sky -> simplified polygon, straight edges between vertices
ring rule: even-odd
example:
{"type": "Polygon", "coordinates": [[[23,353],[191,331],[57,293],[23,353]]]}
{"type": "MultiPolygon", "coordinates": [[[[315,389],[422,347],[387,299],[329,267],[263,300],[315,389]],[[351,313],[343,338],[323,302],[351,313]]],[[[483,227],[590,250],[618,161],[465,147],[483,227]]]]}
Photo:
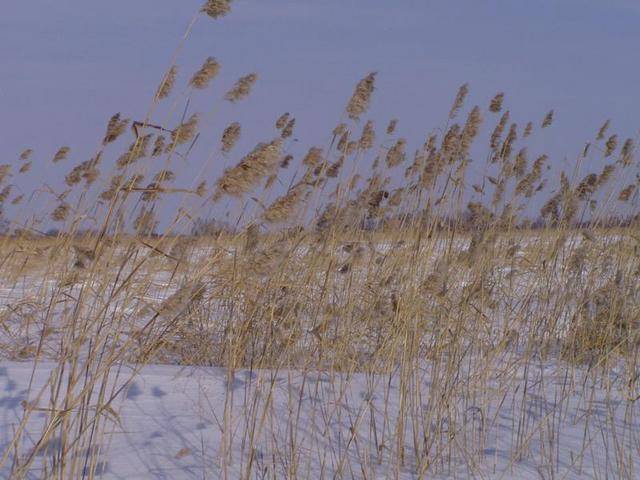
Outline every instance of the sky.
{"type": "MultiPolygon", "coordinates": [[[[234,0],[232,14],[216,21],[200,14],[177,60],[179,72],[177,95],[158,108],[153,120],[169,125],[179,119],[190,95],[189,110],[203,112],[202,139],[187,162],[175,164],[179,182],[202,170],[211,185],[224,167],[236,162],[258,142],[274,137],[273,121],[286,110],[297,118],[295,139],[288,148],[297,155],[312,145],[325,146],[358,80],[371,71],[378,71],[376,89],[369,114],[381,131],[390,118],[399,118],[398,135],[408,138],[409,152],[421,146],[427,134],[443,126],[457,88],[466,81],[471,86],[467,104],[485,107],[496,92],[505,91],[505,104],[515,121],[539,123],[549,109],[555,109],[554,125],[531,140],[531,154],[548,153],[555,168],[568,168],[607,118],[621,139],[638,136],[640,68],[635,60],[640,39],[640,7],[635,1],[561,0],[398,0],[234,0]],[[222,69],[207,91],[189,94],[185,88],[189,78],[209,55],[217,58],[222,69]],[[213,153],[223,127],[237,119],[243,126],[242,138],[234,153],[225,159],[213,153]],[[238,77],[254,71],[260,76],[250,97],[234,106],[221,99],[238,77]]],[[[0,22],[0,163],[14,163],[25,148],[33,148],[33,170],[11,179],[26,195],[44,182],[62,192],[62,177],[76,164],[91,157],[99,147],[109,117],[119,111],[126,118],[142,120],[149,110],[157,85],[170,63],[185,31],[203,1],[197,0],[112,0],[103,3],[74,0],[6,0],[0,22]],[[70,158],[62,165],[49,162],[61,145],[71,146],[70,158]]],[[[51,209],[52,195],[39,194],[17,212],[22,216],[43,214],[51,209]]],[[[491,129],[497,118],[487,118],[486,129],[491,129]]],[[[110,153],[126,148],[129,138],[110,153]]]]}

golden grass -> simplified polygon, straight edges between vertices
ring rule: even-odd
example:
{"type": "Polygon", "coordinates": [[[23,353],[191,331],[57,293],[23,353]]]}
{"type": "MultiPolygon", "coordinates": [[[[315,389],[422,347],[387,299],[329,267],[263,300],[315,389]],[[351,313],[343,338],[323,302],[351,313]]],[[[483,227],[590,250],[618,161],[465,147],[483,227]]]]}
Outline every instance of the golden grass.
{"type": "MultiPolygon", "coordinates": [[[[242,367],[380,373],[400,370],[405,396],[420,395],[410,375],[427,361],[434,373],[427,418],[437,424],[448,415],[448,398],[479,394],[484,380],[505,360],[518,369],[553,355],[576,366],[598,366],[603,376],[615,361],[632,372],[640,335],[640,239],[636,204],[628,205],[638,188],[621,180],[637,172],[632,139],[625,142],[619,157],[598,174],[563,176],[558,190],[548,193],[544,171],[546,154],[531,163],[523,139],[536,132],[531,121],[521,130],[504,110],[489,138],[482,172],[469,170],[481,123],[504,109],[504,93],[495,94],[486,112],[472,106],[463,125],[452,123],[464,109],[470,86],[463,84],[456,96],[441,135],[430,134],[407,168],[406,139],[393,137],[398,123],[392,120],[377,146],[373,122],[339,124],[327,148],[311,147],[302,161],[293,160],[286,150],[296,120],[287,113],[277,119],[278,138],[259,144],[221,176],[210,193],[201,177],[194,178],[194,188],[169,188],[175,154],[198,136],[199,115],[195,113],[172,129],[137,121],[134,141],[119,154],[109,151],[125,133],[129,121],[113,114],[94,160],[75,166],[65,177],[72,191],[59,196],[49,214],[61,227],[55,236],[45,236],[34,226],[15,220],[10,232],[0,238],[1,340],[3,357],[58,363],[48,383],[53,393],[49,397],[31,392],[48,407],[47,426],[31,452],[20,451],[30,406],[0,464],[14,460],[14,478],[26,476],[38,452],[52,437],[62,439],[56,453],[45,458],[47,477],[76,479],[84,466],[78,453],[101,437],[120,391],[106,388],[109,373],[124,362],[138,368],[151,362],[223,366],[232,372],[242,367]],[[156,233],[155,210],[167,207],[166,196],[178,192],[217,201],[228,196],[241,199],[244,207],[235,227],[196,237],[183,232],[196,213],[176,208],[176,223],[156,233]],[[461,363],[479,361],[489,367],[477,377],[459,377],[461,363]],[[275,179],[286,178],[285,167],[294,167],[299,173],[288,189],[273,194],[275,179]],[[530,199],[539,202],[544,223],[531,229],[530,199]],[[118,172],[106,178],[96,168],[109,155],[118,172]],[[80,232],[81,221],[90,210],[97,220],[93,230],[80,232]],[[110,187],[97,196],[89,187],[99,178],[110,187]],[[157,171],[151,184],[140,186],[151,170],[157,171]],[[172,142],[166,145],[160,131],[169,131],[172,142]],[[166,159],[161,170],[152,156],[166,159]],[[369,151],[385,162],[366,159],[369,151]],[[370,171],[362,189],[355,187],[370,171]],[[617,222],[611,214],[625,212],[617,222]]],[[[416,451],[428,452],[416,459],[419,475],[436,470],[450,442],[413,426],[416,451]]],[[[375,88],[375,72],[359,81],[344,113],[352,122],[365,116],[375,88]]],[[[192,88],[206,89],[220,66],[210,57],[189,81],[192,88]]],[[[592,142],[601,159],[615,156],[617,136],[605,137],[608,121],[592,142]]],[[[249,95],[258,75],[251,74],[240,79],[223,98],[234,103],[249,95]]],[[[231,122],[220,137],[223,153],[230,153],[240,134],[240,124],[231,122]]],[[[173,65],[162,80],[155,101],[169,97],[175,84],[177,67],[173,65]]],[[[229,14],[229,1],[208,1],[202,12],[214,18],[229,14]]],[[[404,426],[394,436],[400,464],[404,459],[404,426]]],[[[66,159],[71,149],[63,146],[54,156],[54,163],[66,159]]],[[[0,183],[5,182],[12,166],[0,166],[0,183]]],[[[553,124],[553,110],[539,124],[543,129],[553,124]]],[[[407,418],[414,414],[410,402],[401,406],[407,418]]],[[[25,149],[18,161],[25,162],[32,152],[25,149]]],[[[526,431],[513,444],[517,451],[526,431]]]]}

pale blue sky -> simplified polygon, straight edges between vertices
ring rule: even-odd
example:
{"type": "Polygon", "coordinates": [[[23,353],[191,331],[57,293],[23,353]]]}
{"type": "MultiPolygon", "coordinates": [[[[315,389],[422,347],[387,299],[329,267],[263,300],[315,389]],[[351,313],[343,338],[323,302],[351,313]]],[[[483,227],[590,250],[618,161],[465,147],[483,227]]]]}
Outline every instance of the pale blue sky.
{"type": "MultiPolygon", "coordinates": [[[[243,140],[229,162],[234,162],[257,142],[274,136],[273,120],[285,110],[296,116],[298,145],[324,145],[358,79],[373,70],[380,72],[370,115],[382,130],[389,118],[400,118],[398,133],[408,138],[411,151],[422,143],[428,132],[442,125],[458,86],[468,81],[472,89],[467,103],[485,106],[496,91],[504,91],[514,120],[539,122],[549,109],[556,109],[554,127],[531,140],[532,154],[548,153],[557,166],[564,158],[573,159],[606,119],[612,118],[612,130],[623,139],[638,134],[640,69],[637,63],[637,48],[640,43],[640,7],[634,1],[560,0],[401,0],[234,0],[232,14],[218,21],[200,17],[178,62],[182,87],[207,56],[216,56],[223,68],[209,90],[193,95],[192,110],[206,112],[202,135],[209,138],[184,168],[195,168],[229,122],[238,119],[244,126],[243,140]],[[236,78],[252,71],[261,75],[250,99],[232,107],[219,100],[236,78]]],[[[119,111],[128,118],[143,119],[158,83],[187,24],[203,1],[199,0],[111,0],[105,3],[76,0],[7,0],[0,18],[0,163],[12,162],[27,147],[33,148],[34,171],[12,180],[28,190],[45,181],[60,186],[63,174],[80,161],[88,159],[100,143],[108,117],[119,111]],[[73,149],[69,162],[63,166],[49,164],[57,147],[67,144],[73,149]]],[[[210,184],[222,168],[221,160],[210,174],[210,184]]],[[[497,120],[487,117],[487,129],[497,120]]]]}

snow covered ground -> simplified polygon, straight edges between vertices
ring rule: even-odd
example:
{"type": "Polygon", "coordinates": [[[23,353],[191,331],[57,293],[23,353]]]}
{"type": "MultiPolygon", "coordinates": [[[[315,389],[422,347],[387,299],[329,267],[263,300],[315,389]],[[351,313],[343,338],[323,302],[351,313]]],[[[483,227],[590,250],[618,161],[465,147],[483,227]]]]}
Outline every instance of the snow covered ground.
{"type": "MultiPolygon", "coordinates": [[[[475,399],[451,397],[446,415],[435,414],[429,393],[434,374],[427,366],[410,377],[419,383],[420,398],[402,398],[399,371],[379,375],[282,371],[239,371],[230,379],[223,368],[186,368],[156,365],[144,367],[135,377],[119,400],[109,433],[94,447],[100,449],[97,476],[110,479],[249,478],[521,478],[615,478],[622,473],[628,478],[640,476],[640,428],[638,404],[625,389],[625,378],[615,378],[615,369],[606,378],[553,362],[540,363],[538,367],[508,373],[508,382],[497,377],[488,379],[475,399]],[[400,420],[405,429],[403,462],[396,438],[400,420]],[[429,473],[421,471],[417,458],[428,459],[429,473]],[[411,405],[399,416],[401,402],[411,405]]],[[[54,365],[39,364],[29,390],[33,363],[3,362],[0,368],[0,450],[7,447],[24,411],[23,402],[32,402],[54,365]]],[[[29,419],[27,442],[38,440],[46,413],[46,403],[29,419]]],[[[38,453],[29,478],[39,478],[42,460],[56,449],[55,437],[38,453]]],[[[0,470],[0,477],[7,478],[12,462],[11,457],[0,470]]]]}

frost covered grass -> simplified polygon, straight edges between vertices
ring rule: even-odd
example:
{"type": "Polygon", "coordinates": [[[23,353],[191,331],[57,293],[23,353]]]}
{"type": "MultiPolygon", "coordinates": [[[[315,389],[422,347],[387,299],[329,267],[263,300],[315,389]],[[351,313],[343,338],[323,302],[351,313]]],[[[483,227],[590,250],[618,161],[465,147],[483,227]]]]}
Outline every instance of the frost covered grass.
{"type": "MultiPolygon", "coordinates": [[[[34,152],[25,149],[14,165],[0,165],[0,200],[6,221],[0,249],[0,476],[15,478],[518,478],[638,477],[639,439],[640,244],[634,140],[619,141],[606,122],[583,150],[571,172],[558,172],[545,153],[529,158],[526,141],[551,127],[554,113],[520,127],[511,121],[502,92],[480,105],[468,108],[469,85],[460,86],[449,112],[411,159],[394,119],[380,133],[366,116],[375,89],[376,73],[367,74],[358,84],[324,147],[311,146],[299,159],[292,154],[295,117],[279,112],[266,140],[245,153],[235,154],[243,126],[233,121],[219,134],[209,156],[186,183],[173,171],[188,162],[207,116],[189,111],[196,91],[218,88],[221,102],[245,102],[259,76],[250,72],[223,89],[214,83],[221,64],[209,56],[177,95],[179,55],[197,19],[222,17],[231,11],[229,1],[209,1],[189,26],[142,122],[112,115],[94,156],[61,173],[67,190],[59,194],[46,184],[31,196],[49,207],[47,219],[19,214],[24,195],[12,195],[34,152]],[[212,222],[201,217],[212,204],[229,222],[212,222]],[[212,183],[205,173],[214,161],[228,166],[212,183]],[[169,212],[174,220],[160,228],[157,212],[169,212]],[[169,98],[175,98],[168,112],[154,113],[169,98]],[[476,140],[486,133],[489,141],[483,146],[476,140]]],[[[62,168],[73,156],[72,147],[62,146],[51,158],[62,168]]]]}

